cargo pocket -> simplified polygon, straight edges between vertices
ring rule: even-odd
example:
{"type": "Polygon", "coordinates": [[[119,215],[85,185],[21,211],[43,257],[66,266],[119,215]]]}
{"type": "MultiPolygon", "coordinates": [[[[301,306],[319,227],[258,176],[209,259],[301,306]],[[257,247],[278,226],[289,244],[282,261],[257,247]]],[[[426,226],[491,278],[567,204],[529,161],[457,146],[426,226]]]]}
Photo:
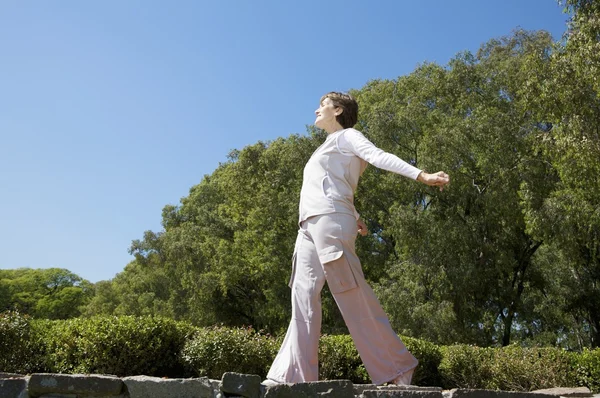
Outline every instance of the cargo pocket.
{"type": "Polygon", "coordinates": [[[330,246],[323,249],[318,252],[320,261],[323,266],[326,278],[329,288],[332,293],[341,293],[356,288],[357,284],[353,271],[347,259],[342,250],[334,246],[330,246]]]}

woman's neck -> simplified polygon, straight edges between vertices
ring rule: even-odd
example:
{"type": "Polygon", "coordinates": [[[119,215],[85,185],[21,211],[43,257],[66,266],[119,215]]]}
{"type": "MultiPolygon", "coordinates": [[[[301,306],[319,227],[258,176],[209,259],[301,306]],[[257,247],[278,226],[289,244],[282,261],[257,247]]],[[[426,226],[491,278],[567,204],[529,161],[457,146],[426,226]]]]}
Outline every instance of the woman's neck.
{"type": "Polygon", "coordinates": [[[330,125],[332,126],[328,126],[324,129],[328,134],[332,134],[338,131],[343,129],[343,128],[336,120],[335,124],[330,125]]]}

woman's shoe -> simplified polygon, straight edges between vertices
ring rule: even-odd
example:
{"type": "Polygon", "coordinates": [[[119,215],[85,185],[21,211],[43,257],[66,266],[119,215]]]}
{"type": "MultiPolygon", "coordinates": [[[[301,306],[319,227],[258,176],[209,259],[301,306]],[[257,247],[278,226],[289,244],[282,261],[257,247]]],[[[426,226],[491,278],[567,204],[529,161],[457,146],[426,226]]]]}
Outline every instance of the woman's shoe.
{"type": "Polygon", "coordinates": [[[414,371],[414,369],[412,369],[398,376],[393,380],[389,383],[391,384],[398,385],[403,385],[407,386],[411,385],[411,382],[414,371]]]}

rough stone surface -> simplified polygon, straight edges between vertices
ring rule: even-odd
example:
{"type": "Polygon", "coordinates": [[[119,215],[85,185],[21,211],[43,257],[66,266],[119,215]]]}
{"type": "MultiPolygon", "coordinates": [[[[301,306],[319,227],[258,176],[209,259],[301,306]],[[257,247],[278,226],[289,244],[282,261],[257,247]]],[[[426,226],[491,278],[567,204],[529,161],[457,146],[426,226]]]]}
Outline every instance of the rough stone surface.
{"type": "Polygon", "coordinates": [[[73,375],[61,374],[33,374],[29,381],[28,389],[31,396],[39,396],[45,394],[66,394],[96,397],[107,396],[117,396],[121,393],[123,386],[123,381],[115,376],[71,374],[73,375]]]}
{"type": "Polygon", "coordinates": [[[220,388],[223,393],[230,395],[235,395],[250,398],[259,398],[261,394],[261,377],[257,375],[252,375],[229,372],[223,374],[220,388]]]}
{"type": "Polygon", "coordinates": [[[406,390],[414,391],[431,392],[442,392],[442,388],[440,387],[424,387],[408,385],[387,385],[385,386],[378,386],[377,389],[382,390],[407,391],[406,390]]]}
{"type": "Polygon", "coordinates": [[[125,385],[130,398],[213,398],[214,394],[210,380],[207,377],[186,379],[165,379],[156,377],[144,376],[133,376],[131,377],[126,377],[122,379],[125,385]]]}
{"type": "Polygon", "coordinates": [[[303,383],[299,383],[291,385],[292,392],[301,392],[310,397],[346,398],[354,396],[354,392],[353,383],[348,380],[337,380],[333,381],[323,381],[303,383]]]}
{"type": "Polygon", "coordinates": [[[1,379],[8,378],[22,378],[27,377],[24,375],[12,373],[0,372],[0,377],[1,379]]]}
{"type": "Polygon", "coordinates": [[[296,391],[292,390],[292,384],[280,384],[273,386],[267,387],[263,398],[310,398],[318,396],[316,395],[308,395],[302,391],[296,391]]]}
{"type": "MultiPolygon", "coordinates": [[[[35,398],[84,398],[91,397],[88,395],[65,394],[58,394],[53,393],[49,394],[44,394],[35,398]]],[[[95,396],[92,398],[129,398],[129,397],[123,394],[121,394],[117,396],[112,395],[110,396],[95,396]]]]}
{"type": "Polygon", "coordinates": [[[0,398],[28,398],[27,387],[27,379],[23,377],[24,378],[0,378],[0,398]]]}
{"type": "Polygon", "coordinates": [[[57,394],[51,393],[53,394],[44,394],[38,397],[39,398],[77,398],[79,397],[75,394],[57,394]]]}
{"type": "Polygon", "coordinates": [[[222,380],[211,380],[205,377],[196,379],[172,379],[144,376],[127,377],[122,379],[115,376],[93,375],[35,374],[31,376],[0,372],[0,398],[229,398],[233,397],[260,398],[402,398],[600,398],[600,394],[593,395],[587,387],[565,388],[555,388],[524,392],[465,389],[457,389],[445,391],[438,387],[398,386],[393,385],[379,386],[372,384],[354,384],[347,380],[342,380],[263,386],[259,376],[235,373],[225,373],[222,380]]]}
{"type": "Polygon", "coordinates": [[[221,380],[209,379],[209,381],[213,389],[217,391],[220,391],[221,380]]]}
{"type": "Polygon", "coordinates": [[[443,398],[442,391],[412,390],[408,389],[388,388],[383,387],[376,390],[365,390],[362,394],[362,398],[431,398],[443,398]]]}
{"type": "Polygon", "coordinates": [[[556,398],[555,396],[547,394],[526,392],[500,391],[491,390],[459,389],[455,389],[451,390],[452,396],[450,397],[455,398],[540,398],[545,397],[552,398],[556,398]]]}
{"type": "Polygon", "coordinates": [[[532,393],[536,393],[547,394],[556,396],[571,397],[592,397],[593,393],[586,387],[575,387],[571,388],[563,387],[544,389],[532,391],[532,393]]]}
{"type": "Polygon", "coordinates": [[[355,395],[359,395],[362,394],[363,391],[368,390],[373,390],[377,389],[377,385],[373,384],[353,384],[353,388],[354,392],[355,395]]]}

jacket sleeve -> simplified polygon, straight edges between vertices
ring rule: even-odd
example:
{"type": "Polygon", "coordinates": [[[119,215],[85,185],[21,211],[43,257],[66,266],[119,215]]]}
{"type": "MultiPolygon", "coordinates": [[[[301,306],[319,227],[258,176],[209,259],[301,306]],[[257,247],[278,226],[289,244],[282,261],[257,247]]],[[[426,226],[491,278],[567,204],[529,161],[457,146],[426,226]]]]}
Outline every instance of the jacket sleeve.
{"type": "Polygon", "coordinates": [[[346,129],[338,138],[337,144],[341,153],[348,155],[355,155],[363,159],[369,163],[379,168],[396,173],[415,180],[422,171],[394,155],[386,152],[378,148],[371,142],[360,132],[354,129],[346,129]]]}

